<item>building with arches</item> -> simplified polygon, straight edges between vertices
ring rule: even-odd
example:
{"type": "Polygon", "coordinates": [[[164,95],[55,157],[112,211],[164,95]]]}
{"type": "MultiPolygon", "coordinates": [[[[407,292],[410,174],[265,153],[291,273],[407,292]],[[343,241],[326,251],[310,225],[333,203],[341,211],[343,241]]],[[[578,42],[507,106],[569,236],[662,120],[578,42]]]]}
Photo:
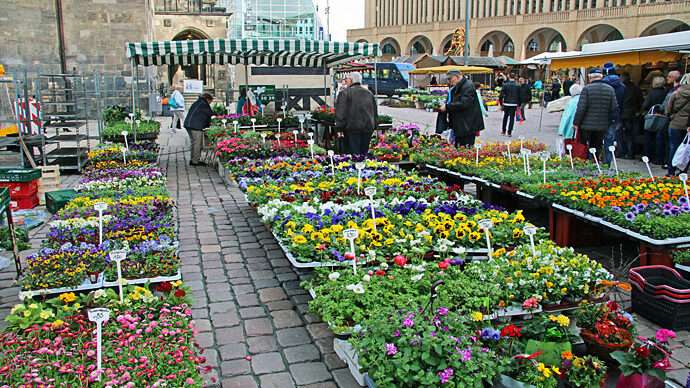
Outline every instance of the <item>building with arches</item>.
{"type": "MultiPolygon", "coordinates": [[[[690,0],[474,0],[470,0],[470,55],[494,56],[502,55],[522,60],[544,52],[579,50],[583,44],[690,30],[690,0]]],[[[348,41],[365,40],[369,42],[379,42],[387,59],[398,56],[420,54],[443,55],[449,46],[454,29],[465,26],[465,0],[365,0],[365,28],[348,30],[348,41]]]]}

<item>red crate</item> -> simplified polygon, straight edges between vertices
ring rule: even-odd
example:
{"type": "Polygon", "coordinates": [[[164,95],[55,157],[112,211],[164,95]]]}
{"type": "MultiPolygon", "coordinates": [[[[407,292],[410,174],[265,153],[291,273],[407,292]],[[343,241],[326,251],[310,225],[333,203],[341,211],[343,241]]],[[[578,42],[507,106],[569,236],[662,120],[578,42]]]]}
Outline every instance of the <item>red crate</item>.
{"type": "Polygon", "coordinates": [[[31,209],[39,205],[39,199],[37,193],[33,193],[35,194],[24,197],[16,199],[11,199],[10,204],[12,210],[31,209]]]}
{"type": "Polygon", "coordinates": [[[11,199],[19,199],[28,197],[34,194],[38,191],[38,180],[32,180],[27,182],[0,182],[0,187],[7,187],[10,193],[11,199]]]}

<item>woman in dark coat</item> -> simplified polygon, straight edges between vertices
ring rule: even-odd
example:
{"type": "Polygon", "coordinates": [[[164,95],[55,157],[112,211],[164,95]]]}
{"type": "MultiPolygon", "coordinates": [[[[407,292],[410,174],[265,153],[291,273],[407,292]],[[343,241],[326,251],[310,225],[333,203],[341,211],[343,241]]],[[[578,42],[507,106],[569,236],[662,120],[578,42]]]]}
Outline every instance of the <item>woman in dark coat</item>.
{"type": "MultiPolygon", "coordinates": [[[[644,131],[645,139],[644,151],[646,156],[648,156],[653,163],[661,165],[665,164],[666,154],[666,143],[667,131],[660,131],[656,132],[644,131]]],[[[658,105],[654,113],[662,113],[664,109],[663,104],[667,94],[665,87],[665,78],[661,76],[657,76],[652,79],[652,87],[646,97],[642,105],[643,114],[647,114],[653,106],[658,105]]]]}

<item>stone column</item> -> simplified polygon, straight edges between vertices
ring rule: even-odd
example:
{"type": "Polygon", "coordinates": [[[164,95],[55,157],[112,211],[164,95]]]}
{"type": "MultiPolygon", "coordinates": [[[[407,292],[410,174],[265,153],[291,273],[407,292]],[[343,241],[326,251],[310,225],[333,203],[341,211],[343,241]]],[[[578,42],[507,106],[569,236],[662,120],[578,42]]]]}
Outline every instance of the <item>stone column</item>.
{"type": "Polygon", "coordinates": [[[576,1],[579,1],[577,0],[569,0],[569,10],[572,11],[576,9],[576,1]]]}
{"type": "Polygon", "coordinates": [[[526,14],[526,6],[527,0],[522,0],[521,3],[521,14],[524,15],[526,14]]]}

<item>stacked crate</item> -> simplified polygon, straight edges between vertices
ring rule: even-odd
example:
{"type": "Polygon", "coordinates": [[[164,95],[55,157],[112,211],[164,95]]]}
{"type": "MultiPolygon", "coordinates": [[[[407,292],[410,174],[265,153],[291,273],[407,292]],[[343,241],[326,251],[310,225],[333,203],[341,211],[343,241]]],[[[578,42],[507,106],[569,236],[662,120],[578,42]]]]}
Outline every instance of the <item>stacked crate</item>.
{"type": "Polygon", "coordinates": [[[11,202],[10,202],[12,210],[31,209],[39,204],[38,193],[38,183],[41,176],[41,169],[6,169],[0,169],[0,187],[5,187],[9,190],[11,202]]]}
{"type": "Polygon", "coordinates": [[[38,193],[39,201],[41,205],[45,205],[46,200],[45,193],[60,190],[60,165],[52,165],[50,166],[41,166],[42,174],[40,181],[39,180],[38,193]]]}

